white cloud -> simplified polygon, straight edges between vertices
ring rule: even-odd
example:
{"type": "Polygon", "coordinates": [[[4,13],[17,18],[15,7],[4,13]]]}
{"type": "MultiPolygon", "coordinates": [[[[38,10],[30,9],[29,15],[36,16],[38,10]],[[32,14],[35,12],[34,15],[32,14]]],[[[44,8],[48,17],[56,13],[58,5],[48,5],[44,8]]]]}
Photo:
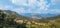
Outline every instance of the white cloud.
{"type": "Polygon", "coordinates": [[[26,1],[27,3],[27,0],[10,0],[11,2],[17,5],[21,5],[26,6],[27,5],[26,1]]]}
{"type": "Polygon", "coordinates": [[[51,5],[57,7],[55,6],[60,6],[60,0],[51,0],[51,5]]]}
{"type": "Polygon", "coordinates": [[[59,13],[60,15],[60,10],[58,9],[54,9],[50,11],[54,13],[59,13]]]}
{"type": "Polygon", "coordinates": [[[40,13],[41,11],[45,11],[48,10],[48,8],[50,5],[49,4],[47,5],[48,2],[46,0],[40,0],[40,2],[36,0],[11,0],[11,1],[13,4],[19,5],[19,6],[26,6],[29,7],[30,10],[26,10],[26,11],[31,11],[32,13],[40,13]],[[34,10],[32,10],[33,8],[34,10]],[[35,12],[34,10],[36,10],[35,12]],[[36,7],[38,7],[36,8],[36,7]],[[47,9],[46,9],[47,8],[47,9]],[[33,11],[34,11],[34,12],[33,11]]]}
{"type": "Polygon", "coordinates": [[[0,9],[5,10],[12,9],[13,7],[12,6],[0,4],[0,9]]]}
{"type": "Polygon", "coordinates": [[[51,4],[54,5],[55,5],[56,0],[51,0],[51,4]]]}
{"type": "Polygon", "coordinates": [[[7,5],[0,4],[0,10],[9,10],[19,13],[25,13],[25,12],[24,8],[14,8],[13,6],[7,5]]]}
{"type": "Polygon", "coordinates": [[[24,8],[15,8],[11,11],[14,11],[18,13],[25,13],[25,12],[24,8]]]}
{"type": "Polygon", "coordinates": [[[12,3],[18,6],[21,6],[18,8],[14,8],[14,6],[10,5],[6,5],[0,4],[0,9],[8,10],[9,8],[9,10],[13,9],[11,10],[19,13],[45,13],[43,14],[48,13],[59,13],[60,12],[59,9],[55,9],[49,10],[49,8],[52,4],[52,6],[57,4],[60,0],[59,1],[57,0],[51,0],[51,3],[47,4],[48,3],[47,0],[39,0],[41,1],[33,0],[10,0],[12,3]],[[28,9],[24,9],[26,8],[24,6],[28,7],[28,9]]]}
{"type": "Polygon", "coordinates": [[[60,15],[60,9],[59,8],[60,4],[60,0],[51,0],[51,3],[50,3],[52,7],[53,5],[52,10],[50,10],[50,13],[59,13],[60,15]]]}

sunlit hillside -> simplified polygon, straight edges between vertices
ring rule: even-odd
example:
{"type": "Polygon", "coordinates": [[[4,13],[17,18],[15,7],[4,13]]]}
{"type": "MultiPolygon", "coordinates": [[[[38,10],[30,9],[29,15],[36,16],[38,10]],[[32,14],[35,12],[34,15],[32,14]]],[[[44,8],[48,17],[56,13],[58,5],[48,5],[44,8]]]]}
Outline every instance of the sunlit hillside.
{"type": "Polygon", "coordinates": [[[11,11],[8,13],[7,14],[8,10],[0,10],[0,28],[60,28],[60,15],[55,16],[46,18],[39,19],[35,19],[28,17],[23,16],[18,14],[18,13],[11,11]]]}

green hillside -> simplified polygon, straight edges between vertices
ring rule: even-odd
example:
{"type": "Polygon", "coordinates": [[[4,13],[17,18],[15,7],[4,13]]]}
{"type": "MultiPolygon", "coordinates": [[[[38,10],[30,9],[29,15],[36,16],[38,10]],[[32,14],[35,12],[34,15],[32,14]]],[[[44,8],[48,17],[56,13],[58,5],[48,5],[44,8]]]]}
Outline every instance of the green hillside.
{"type": "Polygon", "coordinates": [[[0,28],[26,28],[25,23],[19,24],[14,21],[14,19],[16,19],[17,18],[15,14],[12,13],[8,14],[4,13],[3,10],[0,10],[0,28]]]}
{"type": "Polygon", "coordinates": [[[52,17],[45,18],[39,19],[33,19],[29,17],[27,17],[20,15],[15,12],[7,10],[0,10],[0,28],[60,28],[60,15],[59,15],[52,17]]]}

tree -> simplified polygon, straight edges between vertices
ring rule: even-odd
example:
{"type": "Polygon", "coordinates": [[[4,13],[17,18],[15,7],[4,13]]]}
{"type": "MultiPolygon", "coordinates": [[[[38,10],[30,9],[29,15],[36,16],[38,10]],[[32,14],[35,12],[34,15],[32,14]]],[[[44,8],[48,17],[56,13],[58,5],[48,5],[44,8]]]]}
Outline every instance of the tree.
{"type": "Polygon", "coordinates": [[[16,15],[11,13],[12,14],[8,14],[5,19],[8,23],[8,24],[13,25],[17,22],[14,21],[15,18],[16,20],[16,15]]]}
{"type": "Polygon", "coordinates": [[[18,24],[16,28],[26,28],[26,23],[21,23],[23,24],[18,24]]]}
{"type": "Polygon", "coordinates": [[[19,24],[14,21],[14,19],[16,19],[17,18],[15,14],[12,13],[8,14],[4,13],[1,9],[0,12],[0,28],[9,28],[7,27],[11,28],[13,27],[14,28],[19,28],[17,27],[22,28],[26,28],[26,24],[25,23],[19,24]]]}
{"type": "Polygon", "coordinates": [[[2,24],[4,23],[4,19],[6,15],[4,13],[1,9],[0,11],[0,28],[3,28],[3,25],[2,24]]]}
{"type": "Polygon", "coordinates": [[[0,21],[3,21],[5,17],[5,15],[3,11],[1,9],[0,12],[0,21]]]}

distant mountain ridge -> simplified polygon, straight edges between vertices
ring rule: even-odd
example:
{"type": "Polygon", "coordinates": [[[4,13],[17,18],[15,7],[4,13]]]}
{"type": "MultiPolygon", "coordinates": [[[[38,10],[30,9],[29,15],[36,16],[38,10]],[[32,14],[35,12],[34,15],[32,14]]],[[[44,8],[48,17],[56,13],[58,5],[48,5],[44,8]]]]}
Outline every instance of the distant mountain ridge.
{"type": "Polygon", "coordinates": [[[48,14],[50,13],[46,14],[41,14],[29,13],[24,13],[20,15],[31,17],[33,16],[40,17],[44,17],[45,18],[53,16],[57,16],[59,14],[48,14]]]}
{"type": "Polygon", "coordinates": [[[16,15],[16,18],[19,18],[25,20],[26,19],[27,20],[31,20],[31,18],[29,17],[23,16],[19,14],[16,12],[9,10],[3,10],[3,12],[7,14],[11,14],[11,13],[16,15]]]}
{"type": "MultiPolygon", "coordinates": [[[[43,26],[43,28],[48,28],[49,27],[50,28],[50,26],[53,26],[51,28],[55,28],[55,27],[57,28],[59,28],[60,26],[59,24],[60,24],[60,14],[56,16],[56,14],[55,15],[54,14],[47,14],[45,15],[45,14],[32,14],[30,13],[28,14],[28,13],[23,14],[23,15],[19,14],[13,11],[10,11],[10,10],[0,10],[0,14],[1,16],[0,17],[4,17],[2,18],[3,20],[0,20],[0,23],[3,24],[3,26],[1,25],[2,27],[3,28],[3,26],[5,27],[6,26],[10,27],[11,26],[11,28],[13,28],[14,27],[15,28],[16,27],[16,25],[19,27],[19,26],[22,26],[20,25],[21,22],[20,21],[22,21],[22,24],[24,26],[23,23],[26,24],[25,26],[28,26],[29,25],[30,28],[30,24],[32,26],[33,25],[34,27],[31,28],[35,28],[35,27],[37,28],[40,28],[40,26],[43,26]],[[45,16],[49,16],[49,17],[45,18],[45,16]],[[18,24],[15,24],[15,23],[18,23],[18,24]],[[39,27],[36,27],[36,26],[39,26],[39,27]],[[30,16],[29,18],[28,16],[30,16]],[[5,17],[5,16],[7,16],[5,17]],[[16,17],[16,16],[18,16],[16,17]],[[12,18],[12,17],[14,17],[12,18]],[[1,22],[1,21],[3,21],[1,22]],[[37,25],[35,26],[35,25],[37,25]],[[12,27],[12,26],[14,26],[12,27]],[[42,15],[42,16],[41,16],[42,15]],[[57,27],[56,27],[57,26],[57,27]]],[[[1,19],[1,18],[0,18],[1,19]]],[[[42,28],[42,27],[41,28],[42,28]]]]}
{"type": "Polygon", "coordinates": [[[35,17],[36,19],[45,18],[55,16],[59,15],[57,14],[49,14],[51,13],[45,14],[40,14],[36,13],[38,14],[34,13],[24,13],[20,14],[16,12],[9,10],[4,10],[4,12],[9,13],[15,13],[13,14],[17,15],[17,17],[23,16],[32,18],[35,17]]]}
{"type": "Polygon", "coordinates": [[[35,20],[33,21],[41,22],[42,21],[43,22],[51,20],[56,20],[54,19],[60,18],[60,15],[56,14],[35,14],[27,13],[19,14],[13,11],[7,10],[2,10],[7,14],[8,14],[12,13],[16,15],[17,17],[17,18],[25,20],[31,21],[35,20]]]}
{"type": "Polygon", "coordinates": [[[13,11],[9,10],[3,10],[4,12],[8,14],[12,13],[16,15],[18,16],[16,17],[18,17],[22,16],[17,13],[13,11]]]}

